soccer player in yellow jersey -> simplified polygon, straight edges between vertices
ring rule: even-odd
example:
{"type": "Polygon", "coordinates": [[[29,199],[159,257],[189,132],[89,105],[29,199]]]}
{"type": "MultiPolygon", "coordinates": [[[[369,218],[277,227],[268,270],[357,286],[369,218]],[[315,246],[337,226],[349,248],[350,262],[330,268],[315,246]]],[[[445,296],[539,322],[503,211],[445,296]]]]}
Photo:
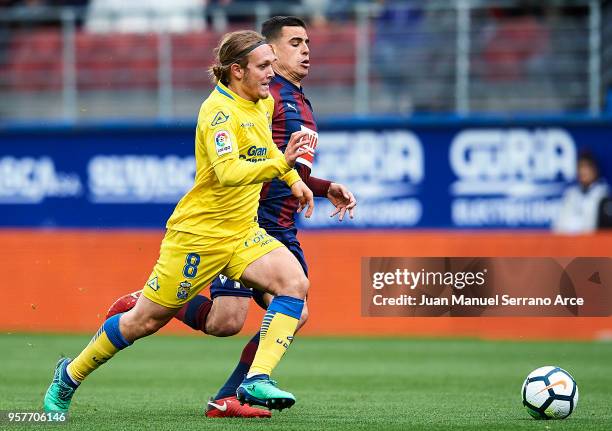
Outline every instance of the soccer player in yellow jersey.
{"type": "Polygon", "coordinates": [[[225,35],[216,51],[218,63],[211,68],[218,84],[200,109],[196,131],[196,177],[194,186],[179,202],[167,224],[167,231],[161,245],[159,258],[134,308],[125,313],[115,315],[107,319],[88,345],[75,359],[61,358],[56,367],[53,380],[44,397],[44,410],[67,412],[76,388],[89,374],[137,339],[153,334],[167,323],[183,305],[196,295],[219,274],[274,295],[262,322],[260,344],[248,374],[238,389],[238,398],[244,402],[280,409],[292,406],[296,398],[290,393],[279,389],[269,376],[292,341],[302,310],[309,283],[299,263],[286,247],[257,225],[257,206],[262,183],[278,177],[287,183],[309,217],[314,207],[313,194],[292,168],[297,158],[306,153],[310,137],[306,131],[292,134],[284,154],[273,143],[270,128],[274,102],[269,93],[269,83],[274,74],[271,66],[276,57],[262,35],[252,31],[240,31],[225,35]]]}

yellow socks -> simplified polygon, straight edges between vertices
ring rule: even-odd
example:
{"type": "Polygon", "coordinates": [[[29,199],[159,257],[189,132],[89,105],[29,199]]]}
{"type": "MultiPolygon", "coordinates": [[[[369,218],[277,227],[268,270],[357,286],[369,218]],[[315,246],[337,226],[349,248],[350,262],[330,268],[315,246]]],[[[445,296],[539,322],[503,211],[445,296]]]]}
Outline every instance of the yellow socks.
{"type": "Polygon", "coordinates": [[[292,341],[301,315],[304,304],[303,300],[287,296],[276,296],[270,304],[263,320],[260,332],[260,339],[259,346],[247,377],[259,374],[269,375],[279,362],[292,341]]]}
{"type": "Polygon", "coordinates": [[[107,319],[87,346],[67,367],[68,373],[72,379],[79,383],[83,381],[89,374],[111,358],[119,351],[132,344],[124,338],[119,329],[119,321],[122,314],[118,314],[107,319]]]}

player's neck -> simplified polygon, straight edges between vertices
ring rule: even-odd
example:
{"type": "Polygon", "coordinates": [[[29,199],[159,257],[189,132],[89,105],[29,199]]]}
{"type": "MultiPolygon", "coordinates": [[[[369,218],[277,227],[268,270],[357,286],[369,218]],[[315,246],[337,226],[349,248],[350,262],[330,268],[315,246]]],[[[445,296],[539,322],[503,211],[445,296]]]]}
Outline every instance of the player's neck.
{"type": "Polygon", "coordinates": [[[285,73],[282,72],[284,71],[279,71],[275,69],[274,70],[275,74],[295,85],[296,87],[301,88],[301,80],[295,77],[292,77],[291,74],[285,73]]]}
{"type": "Polygon", "coordinates": [[[233,83],[228,83],[227,88],[244,100],[249,102],[256,103],[259,99],[252,100],[251,96],[250,96],[245,92],[244,91],[239,84],[233,83]]]}

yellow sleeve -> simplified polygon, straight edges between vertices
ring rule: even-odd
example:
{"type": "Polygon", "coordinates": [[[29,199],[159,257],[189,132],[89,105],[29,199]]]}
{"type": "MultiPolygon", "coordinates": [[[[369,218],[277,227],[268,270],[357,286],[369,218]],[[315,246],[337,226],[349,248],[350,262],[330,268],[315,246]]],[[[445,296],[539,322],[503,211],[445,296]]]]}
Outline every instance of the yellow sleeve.
{"type": "Polygon", "coordinates": [[[292,170],[283,157],[273,157],[265,161],[254,163],[239,159],[239,146],[238,141],[241,135],[240,126],[237,116],[225,107],[221,106],[208,110],[200,119],[202,138],[206,152],[217,177],[222,186],[233,187],[261,183],[283,175],[292,170]]]}
{"type": "Polygon", "coordinates": [[[289,172],[278,178],[283,181],[290,187],[297,182],[302,180],[300,176],[296,170],[292,168],[289,172]]]}
{"type": "Polygon", "coordinates": [[[226,159],[221,162],[214,165],[214,171],[222,186],[230,187],[241,186],[269,181],[286,173],[293,169],[283,159],[269,159],[261,162],[253,163],[235,158],[233,159],[226,159]]]}
{"type": "Polygon", "coordinates": [[[240,127],[237,121],[236,115],[226,107],[220,106],[216,106],[201,113],[198,123],[198,128],[205,151],[213,167],[221,161],[238,158],[239,154],[238,139],[240,135],[240,127]]]}

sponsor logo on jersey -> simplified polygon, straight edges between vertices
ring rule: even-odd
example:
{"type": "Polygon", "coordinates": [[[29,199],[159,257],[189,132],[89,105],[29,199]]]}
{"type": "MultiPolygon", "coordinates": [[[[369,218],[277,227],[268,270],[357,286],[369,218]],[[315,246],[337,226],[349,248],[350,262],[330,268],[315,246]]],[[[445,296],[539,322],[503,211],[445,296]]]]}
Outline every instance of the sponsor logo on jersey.
{"type": "Polygon", "coordinates": [[[250,156],[258,156],[256,157],[266,156],[267,152],[267,148],[263,147],[252,146],[248,148],[247,153],[250,156]]]}
{"type": "Polygon", "coordinates": [[[255,126],[255,124],[251,122],[244,122],[246,123],[241,123],[241,127],[246,128],[250,128],[255,126]]]}
{"type": "Polygon", "coordinates": [[[229,133],[225,130],[221,130],[215,133],[214,138],[215,146],[217,154],[220,156],[224,154],[231,153],[232,149],[232,144],[229,133]]]}
{"type": "Polygon", "coordinates": [[[213,127],[226,122],[230,117],[231,116],[227,115],[221,111],[218,111],[211,123],[211,127],[212,125],[213,127]]]}
{"type": "Polygon", "coordinates": [[[263,161],[267,159],[267,147],[258,147],[254,145],[247,149],[247,154],[241,154],[238,158],[251,162],[256,162],[263,161]]]}
{"type": "Polygon", "coordinates": [[[286,102],[286,104],[287,108],[292,110],[296,112],[298,112],[298,111],[295,105],[288,102],[286,102]]]}

